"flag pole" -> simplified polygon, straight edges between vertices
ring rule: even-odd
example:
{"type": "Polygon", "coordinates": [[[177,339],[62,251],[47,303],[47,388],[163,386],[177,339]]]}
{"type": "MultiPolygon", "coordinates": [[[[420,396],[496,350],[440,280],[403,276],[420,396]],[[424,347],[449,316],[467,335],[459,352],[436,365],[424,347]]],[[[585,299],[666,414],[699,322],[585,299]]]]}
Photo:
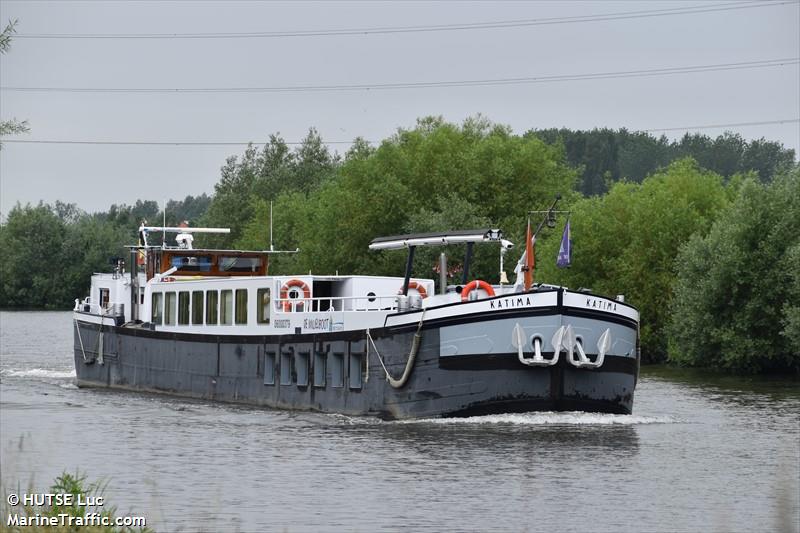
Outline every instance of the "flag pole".
{"type": "Polygon", "coordinates": [[[522,287],[527,291],[533,286],[533,276],[535,268],[535,240],[537,235],[544,225],[552,216],[556,212],[555,208],[558,202],[561,198],[561,194],[556,194],[552,205],[545,211],[528,211],[528,222],[526,232],[526,246],[525,251],[520,257],[515,268],[515,272],[517,276],[515,286],[522,287]],[[531,235],[531,226],[530,222],[532,213],[541,213],[545,213],[544,217],[535,230],[531,235]]]}
{"type": "Polygon", "coordinates": [[[524,271],[524,283],[526,291],[530,290],[533,282],[534,254],[534,248],[532,240],[530,215],[528,216],[526,234],[526,252],[525,250],[526,257],[524,271]]]}
{"type": "Polygon", "coordinates": [[[560,245],[556,260],[556,264],[558,268],[567,268],[571,266],[572,258],[572,247],[570,223],[569,213],[564,227],[560,245]]]}
{"type": "MultiPolygon", "coordinates": [[[[528,235],[526,246],[526,253],[529,246],[531,251],[531,252],[526,260],[526,266],[530,269],[526,271],[526,290],[529,290],[533,283],[533,276],[535,268],[535,239],[545,224],[551,217],[557,204],[561,198],[561,194],[556,194],[554,200],[542,220],[537,227],[532,236],[528,235]],[[528,279],[530,279],[530,284],[528,283],[528,279]]],[[[529,216],[528,232],[530,232],[530,214],[529,216]]]]}

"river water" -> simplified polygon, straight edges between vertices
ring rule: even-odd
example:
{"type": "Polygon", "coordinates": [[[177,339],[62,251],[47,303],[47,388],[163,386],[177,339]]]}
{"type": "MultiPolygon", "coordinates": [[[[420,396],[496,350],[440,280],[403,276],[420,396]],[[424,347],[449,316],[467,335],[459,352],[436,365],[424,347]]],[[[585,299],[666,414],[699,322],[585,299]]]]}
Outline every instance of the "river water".
{"type": "Polygon", "coordinates": [[[107,481],[106,498],[122,514],[144,516],[156,531],[372,531],[376,530],[483,531],[708,531],[717,532],[800,530],[800,387],[799,381],[732,378],[666,369],[645,368],[637,389],[633,416],[574,413],[537,413],[401,422],[247,408],[144,394],[78,389],[74,384],[71,313],[61,312],[1,312],[0,317],[0,459],[3,498],[18,485],[45,492],[62,471],[85,473],[90,479],[107,481]]]}

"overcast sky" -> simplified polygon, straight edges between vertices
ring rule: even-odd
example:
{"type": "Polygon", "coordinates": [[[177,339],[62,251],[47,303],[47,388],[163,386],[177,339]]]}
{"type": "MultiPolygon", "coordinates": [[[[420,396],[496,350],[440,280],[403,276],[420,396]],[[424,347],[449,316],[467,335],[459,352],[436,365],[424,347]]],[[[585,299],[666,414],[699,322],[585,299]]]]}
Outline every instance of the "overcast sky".
{"type": "MultiPolygon", "coordinates": [[[[477,112],[518,132],[547,127],[652,129],[787,120],[800,118],[800,9],[797,2],[780,2],[741,9],[588,21],[464,30],[248,38],[86,39],[30,38],[42,34],[155,34],[283,32],[446,25],[588,16],[664,9],[732,7],[732,1],[463,1],[413,2],[319,1],[313,2],[225,1],[0,0],[0,20],[18,19],[18,37],[0,63],[0,118],[27,119],[31,133],[11,139],[80,141],[261,142],[277,131],[289,142],[300,140],[313,125],[327,141],[348,141],[359,135],[377,143],[400,127],[412,127],[419,116],[440,115],[456,123],[477,112]],[[779,66],[626,78],[590,79],[503,85],[321,91],[214,93],[16,91],[7,88],[204,88],[363,85],[575,75],[794,59],[779,66]]],[[[112,203],[133,203],[137,198],[160,200],[212,192],[225,157],[243,152],[240,146],[177,146],[42,144],[5,144],[0,152],[0,211],[6,213],[17,202],[74,202],[87,211],[105,210],[112,203]]],[[[749,139],[763,137],[800,150],[800,124],[796,122],[700,130],[715,137],[727,128],[749,139]]]]}

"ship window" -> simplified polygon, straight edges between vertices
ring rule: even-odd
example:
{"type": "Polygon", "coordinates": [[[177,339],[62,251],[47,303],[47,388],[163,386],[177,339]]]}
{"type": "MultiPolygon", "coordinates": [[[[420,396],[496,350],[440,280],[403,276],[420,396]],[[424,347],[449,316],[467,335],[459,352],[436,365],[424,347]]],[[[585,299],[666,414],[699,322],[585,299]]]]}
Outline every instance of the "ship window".
{"type": "Polygon", "coordinates": [[[247,324],[247,289],[236,289],[236,304],[235,321],[237,325],[247,324]]]}
{"type": "Polygon", "coordinates": [[[188,325],[189,323],[190,297],[190,293],[187,291],[182,291],[178,293],[178,325],[188,325]]]}
{"type": "Polygon", "coordinates": [[[164,323],[167,325],[174,325],[176,317],[176,292],[166,292],[165,295],[165,300],[164,323]]]}
{"type": "Polygon", "coordinates": [[[163,321],[163,294],[159,292],[153,292],[151,299],[151,322],[154,324],[161,325],[163,321]]]}
{"type": "Polygon", "coordinates": [[[335,388],[340,388],[344,386],[344,354],[340,352],[332,354],[331,377],[331,386],[335,388]]]}
{"type": "Polygon", "coordinates": [[[212,260],[212,256],[173,256],[171,259],[171,267],[177,267],[180,271],[187,272],[208,272],[211,270],[212,260]]]}
{"type": "Polygon", "coordinates": [[[351,353],[349,359],[349,389],[361,389],[362,385],[362,353],[351,353]]]}
{"type": "Polygon", "coordinates": [[[296,363],[297,386],[307,386],[309,382],[309,366],[310,352],[301,352],[296,355],[296,363]]]}
{"type": "Polygon", "coordinates": [[[265,352],[264,375],[264,385],[274,385],[275,381],[275,370],[276,352],[265,352]]]}
{"type": "Polygon", "coordinates": [[[257,290],[257,323],[262,324],[269,324],[270,320],[270,288],[262,288],[257,290]]]}
{"type": "Polygon", "coordinates": [[[262,263],[261,258],[257,257],[231,257],[221,256],[218,261],[220,271],[237,272],[254,272],[258,271],[262,263]]]}
{"type": "Polygon", "coordinates": [[[99,303],[101,308],[108,308],[109,300],[110,289],[106,288],[101,288],[99,291],[99,303]]]}
{"type": "Polygon", "coordinates": [[[216,325],[218,321],[218,292],[215,290],[206,291],[206,325],[216,325]]]}
{"type": "Polygon", "coordinates": [[[231,290],[221,290],[220,313],[220,323],[223,325],[228,325],[232,324],[233,314],[233,295],[231,290]]]}
{"type": "Polygon", "coordinates": [[[192,324],[197,325],[203,325],[203,305],[204,295],[203,291],[192,291],[192,324]]]}
{"type": "Polygon", "coordinates": [[[314,387],[325,387],[326,381],[326,353],[322,352],[315,352],[314,363],[314,387]]]}

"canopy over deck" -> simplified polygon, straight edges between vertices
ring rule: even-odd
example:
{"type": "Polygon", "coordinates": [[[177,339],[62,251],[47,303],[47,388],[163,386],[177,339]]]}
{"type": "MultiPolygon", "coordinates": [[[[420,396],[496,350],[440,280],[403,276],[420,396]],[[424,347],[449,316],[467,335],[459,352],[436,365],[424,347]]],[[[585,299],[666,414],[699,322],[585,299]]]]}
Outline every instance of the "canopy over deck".
{"type": "Polygon", "coordinates": [[[399,249],[420,246],[436,246],[454,244],[499,241],[504,237],[501,229],[477,229],[475,230],[462,230],[443,232],[424,233],[382,237],[374,239],[369,246],[369,250],[384,250],[399,249]]]}

